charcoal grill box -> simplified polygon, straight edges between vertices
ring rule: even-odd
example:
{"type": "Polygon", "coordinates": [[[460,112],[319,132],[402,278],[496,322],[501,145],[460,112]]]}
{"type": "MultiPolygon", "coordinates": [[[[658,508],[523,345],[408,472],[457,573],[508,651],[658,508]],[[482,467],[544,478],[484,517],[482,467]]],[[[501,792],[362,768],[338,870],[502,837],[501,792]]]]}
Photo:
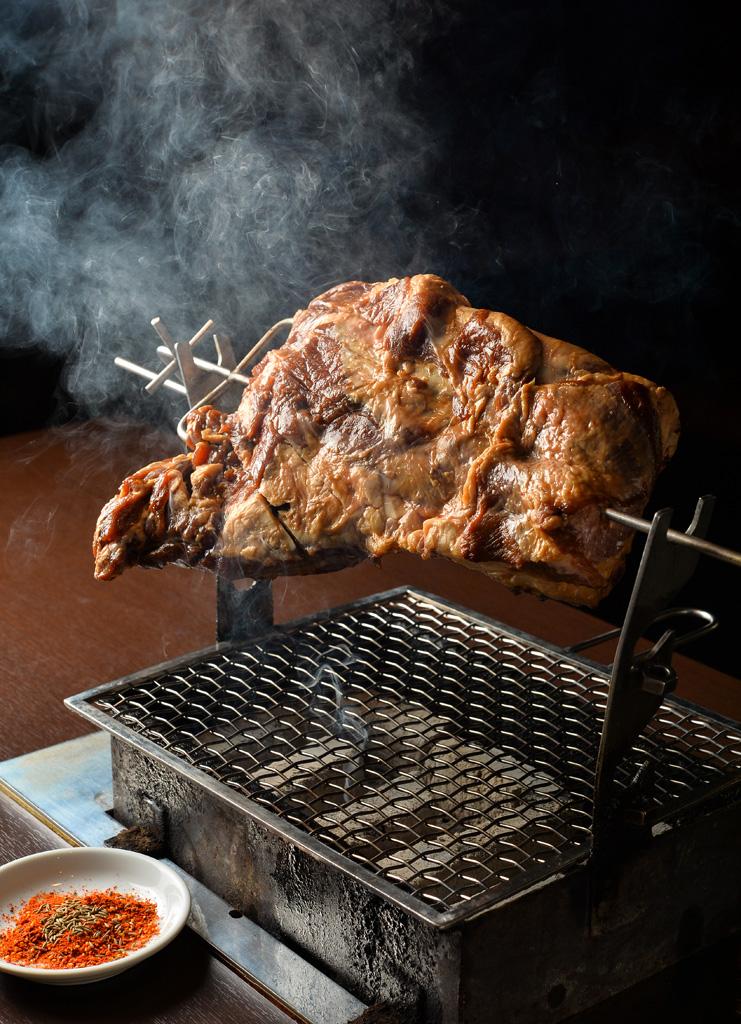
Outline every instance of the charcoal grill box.
{"type": "Polygon", "coordinates": [[[737,725],[668,696],[615,775],[613,827],[595,832],[594,780],[610,681],[604,668],[426,593],[405,587],[169,663],[69,699],[68,705],[112,734],[115,816],[126,824],[143,824],[162,832],[172,859],[236,908],[290,945],[365,1002],[386,1001],[435,1024],[560,1020],[609,996],[737,929],[741,902],[739,804],[741,741],[737,725]]]}

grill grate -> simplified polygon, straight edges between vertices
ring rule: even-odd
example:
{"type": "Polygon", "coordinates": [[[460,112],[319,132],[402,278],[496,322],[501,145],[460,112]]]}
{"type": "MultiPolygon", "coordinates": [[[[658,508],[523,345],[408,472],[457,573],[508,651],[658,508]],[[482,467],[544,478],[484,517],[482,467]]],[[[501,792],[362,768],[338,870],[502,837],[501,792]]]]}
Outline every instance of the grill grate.
{"type": "MultiPolygon", "coordinates": [[[[592,821],[592,792],[608,679],[595,668],[474,615],[408,590],[378,597],[250,642],[248,646],[218,651],[129,685],[105,689],[91,701],[95,709],[259,804],[327,846],[415,896],[436,912],[449,911],[471,900],[502,898],[589,851],[592,821]]],[[[648,804],[661,809],[741,769],[741,738],[716,721],[668,701],[634,751],[636,763],[649,760],[654,767],[648,804]]],[[[633,770],[624,768],[622,782],[627,784],[633,770]]]]}

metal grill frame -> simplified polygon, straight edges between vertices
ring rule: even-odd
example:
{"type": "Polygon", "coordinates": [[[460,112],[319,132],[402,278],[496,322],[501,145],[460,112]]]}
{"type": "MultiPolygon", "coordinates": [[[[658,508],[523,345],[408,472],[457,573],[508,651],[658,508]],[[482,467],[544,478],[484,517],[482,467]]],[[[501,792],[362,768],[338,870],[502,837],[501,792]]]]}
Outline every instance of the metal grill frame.
{"type": "MultiPolygon", "coordinates": [[[[243,643],[218,643],[205,648],[126,676],[66,699],[67,707],[124,742],[138,748],[151,758],[175,770],[218,798],[230,804],[314,858],[356,879],[369,889],[419,920],[437,929],[445,930],[477,917],[498,903],[505,901],[571,868],[588,862],[592,854],[594,836],[578,848],[551,855],[545,863],[529,866],[525,880],[502,892],[494,887],[443,911],[359,862],[335,850],[325,842],[267,808],[108,714],[95,705],[98,699],[190,666],[196,661],[217,654],[222,655],[243,648],[243,643]]],[[[607,690],[609,677],[604,665],[570,653],[537,637],[412,586],[403,586],[262,630],[251,637],[250,641],[266,641],[277,636],[299,632],[305,626],[329,621],[343,614],[404,596],[410,596],[494,630],[502,636],[549,655],[599,679],[607,690]]],[[[719,791],[741,790],[741,777],[726,777],[716,783],[688,793],[686,800],[674,802],[669,813],[655,815],[654,820],[667,820],[700,803],[704,803],[719,791]]],[[[665,703],[680,708],[720,727],[738,729],[737,724],[676,698],[667,698],[665,703]]]]}

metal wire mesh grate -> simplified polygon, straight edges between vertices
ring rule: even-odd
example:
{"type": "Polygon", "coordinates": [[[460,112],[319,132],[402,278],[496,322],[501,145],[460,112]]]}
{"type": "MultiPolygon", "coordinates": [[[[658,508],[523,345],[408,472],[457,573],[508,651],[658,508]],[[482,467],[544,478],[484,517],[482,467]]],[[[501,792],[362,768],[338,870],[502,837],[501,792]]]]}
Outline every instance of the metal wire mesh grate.
{"type": "MultiPolygon", "coordinates": [[[[588,847],[592,817],[591,795],[607,687],[605,675],[520,636],[410,591],[370,601],[236,649],[215,653],[177,669],[96,697],[95,708],[265,807],[343,855],[390,880],[441,912],[481,895],[514,891],[588,847]]],[[[664,803],[741,766],[741,740],[700,716],[667,704],[636,754],[656,764],[653,799],[664,803]]]]}

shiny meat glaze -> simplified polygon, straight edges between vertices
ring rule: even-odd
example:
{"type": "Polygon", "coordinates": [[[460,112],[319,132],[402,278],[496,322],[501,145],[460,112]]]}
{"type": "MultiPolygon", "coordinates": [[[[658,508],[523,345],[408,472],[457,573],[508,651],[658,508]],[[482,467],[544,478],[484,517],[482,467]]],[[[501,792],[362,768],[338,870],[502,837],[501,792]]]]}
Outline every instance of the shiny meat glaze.
{"type": "Polygon", "coordinates": [[[445,557],[485,572],[506,585],[579,604],[596,605],[618,578],[630,543],[628,532],[602,515],[606,506],[640,515],[660,470],[677,446],[678,414],[670,394],[645,379],[618,372],[589,352],[530,330],[507,315],[470,307],[463,296],[433,274],[374,284],[351,282],[329,290],[296,315],[288,341],[256,365],[237,411],[229,416],[207,406],[189,416],[189,453],[151,464],[128,478],[100,514],[94,540],[97,578],[110,579],[132,564],[155,566],[174,561],[263,577],[326,571],[398,550],[445,557]]]}

